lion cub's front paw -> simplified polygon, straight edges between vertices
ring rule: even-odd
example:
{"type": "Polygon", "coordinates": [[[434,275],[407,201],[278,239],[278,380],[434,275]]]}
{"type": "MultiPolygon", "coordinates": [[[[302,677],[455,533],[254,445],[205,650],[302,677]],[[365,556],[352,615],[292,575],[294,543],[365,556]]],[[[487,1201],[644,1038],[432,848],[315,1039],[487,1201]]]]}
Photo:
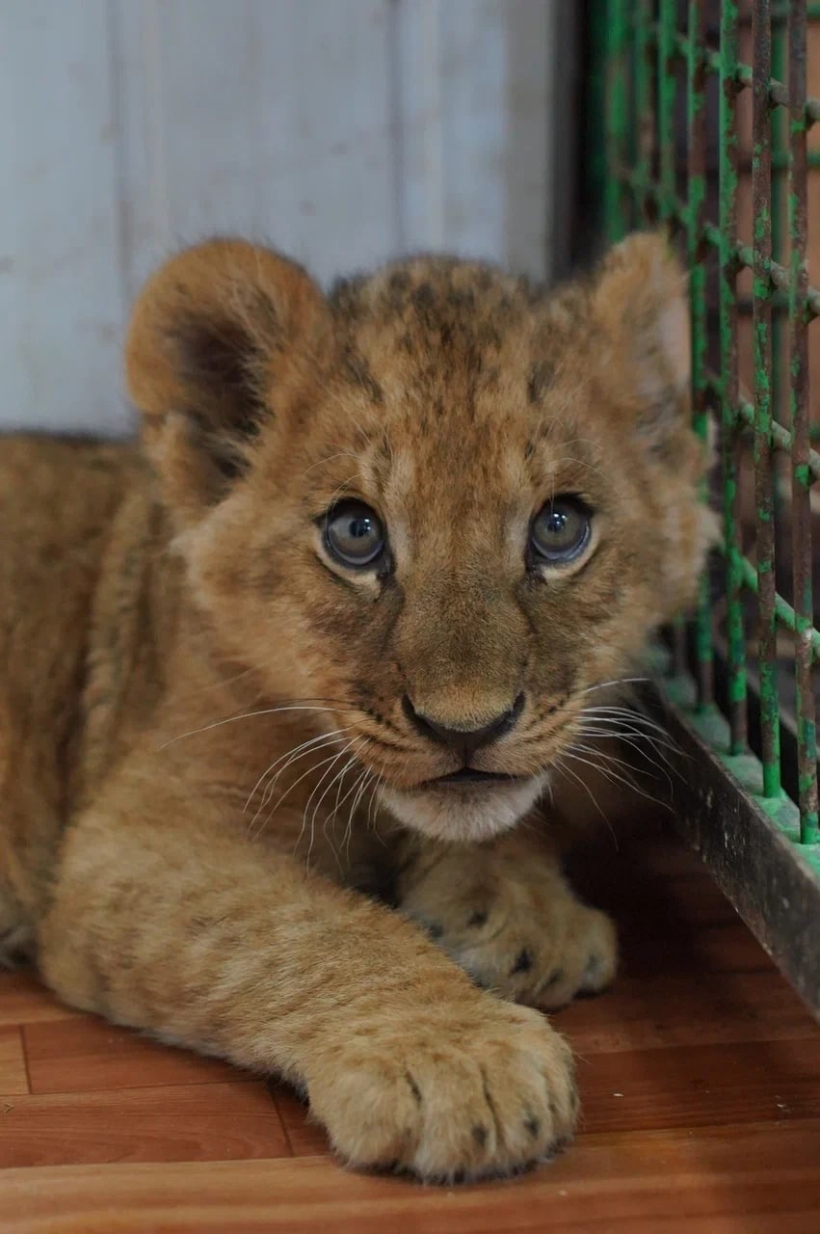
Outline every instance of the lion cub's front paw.
{"type": "Polygon", "coordinates": [[[570,1048],[540,1014],[484,995],[467,1014],[457,1003],[446,1017],[440,1007],[428,1018],[421,1008],[417,1020],[404,1026],[371,1024],[352,1031],[348,1024],[334,1051],[308,1079],[311,1108],[328,1129],[334,1148],[354,1166],[406,1169],[431,1182],[510,1174],[548,1157],[570,1139],[578,1110],[570,1048]]]}
{"type": "Polygon", "coordinates": [[[617,966],[617,939],[614,925],[607,915],[582,903],[554,867],[517,869],[502,861],[492,868],[478,868],[472,878],[468,858],[446,857],[415,881],[408,879],[400,904],[401,912],[417,920],[439,944],[477,983],[510,999],[548,1010],[558,1009],[578,995],[596,994],[612,984],[617,966]]]}

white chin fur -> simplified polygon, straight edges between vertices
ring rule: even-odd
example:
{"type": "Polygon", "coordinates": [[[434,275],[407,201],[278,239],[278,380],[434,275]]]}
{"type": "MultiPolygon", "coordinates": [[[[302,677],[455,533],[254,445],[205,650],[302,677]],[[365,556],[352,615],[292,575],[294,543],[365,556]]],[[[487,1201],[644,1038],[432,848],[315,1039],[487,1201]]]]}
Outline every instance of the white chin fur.
{"type": "Polygon", "coordinates": [[[478,785],[473,787],[432,789],[408,792],[387,787],[380,789],[381,801],[397,820],[408,827],[434,838],[449,841],[484,841],[514,827],[533,806],[546,787],[548,776],[543,774],[525,781],[507,785],[478,785]]]}

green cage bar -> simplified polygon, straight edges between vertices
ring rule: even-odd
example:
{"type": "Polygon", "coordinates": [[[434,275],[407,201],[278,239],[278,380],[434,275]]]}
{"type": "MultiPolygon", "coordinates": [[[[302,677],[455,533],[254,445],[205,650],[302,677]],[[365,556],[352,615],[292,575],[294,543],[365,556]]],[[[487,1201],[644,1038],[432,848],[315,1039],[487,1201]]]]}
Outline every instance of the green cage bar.
{"type": "Polygon", "coordinates": [[[624,169],[628,164],[627,140],[630,129],[628,62],[629,34],[627,17],[629,0],[610,0],[611,12],[604,23],[605,37],[605,105],[606,109],[605,142],[605,173],[604,204],[606,233],[611,242],[618,240],[629,230],[630,222],[627,192],[624,181],[624,169]]]}
{"type": "MultiPolygon", "coordinates": [[[[687,27],[687,186],[686,224],[687,228],[687,254],[690,273],[690,304],[692,355],[692,400],[694,429],[705,444],[709,429],[709,411],[707,403],[708,327],[704,232],[707,200],[706,60],[702,52],[706,38],[706,21],[704,7],[698,0],[689,0],[687,27]]],[[[713,703],[713,659],[710,598],[708,581],[705,577],[701,582],[696,620],[696,674],[699,707],[704,710],[713,703]]]]}
{"type": "Polygon", "coordinates": [[[635,115],[637,119],[636,136],[636,157],[633,187],[638,209],[637,217],[641,222],[651,218],[652,208],[650,193],[652,181],[656,134],[655,114],[652,87],[653,80],[652,65],[653,39],[652,0],[637,0],[635,7],[636,24],[632,40],[634,55],[634,66],[633,71],[635,115]]]}
{"type": "Polygon", "coordinates": [[[677,0],[660,0],[657,41],[657,127],[659,158],[659,192],[658,196],[659,216],[662,221],[674,221],[676,204],[675,123],[676,79],[675,73],[677,0]]]}
{"type": "Polygon", "coordinates": [[[737,39],[738,8],[734,0],[724,0],[721,6],[719,70],[720,90],[719,127],[719,188],[720,324],[722,479],[726,573],[726,617],[729,707],[733,754],[741,754],[745,747],[747,731],[746,674],[746,647],[743,610],[743,583],[737,515],[739,454],[738,427],[734,411],[739,397],[737,341],[738,296],[737,227],[738,151],[737,114],[738,73],[737,39]]]}
{"type": "Polygon", "coordinates": [[[772,260],[772,129],[768,90],[772,61],[771,0],[754,0],[753,23],[753,103],[752,172],[754,247],[753,320],[755,421],[754,452],[757,562],[757,587],[759,603],[758,653],[762,738],[763,792],[769,798],[780,793],[780,737],[776,647],[777,643],[777,617],[775,603],[775,491],[772,433],[772,327],[771,290],[767,272],[772,260]]]}
{"type": "Polygon", "coordinates": [[[596,71],[606,83],[602,199],[603,231],[614,242],[632,225],[665,222],[685,248],[690,274],[693,426],[706,441],[712,420],[719,433],[720,465],[711,496],[723,510],[722,565],[705,576],[686,644],[684,668],[676,654],[673,674],[660,681],[654,699],[687,754],[701,764],[682,791],[680,821],[729,895],[815,1011],[820,1015],[820,837],[815,703],[820,649],[812,577],[820,558],[820,512],[812,510],[812,492],[820,477],[820,399],[810,391],[810,338],[820,347],[820,293],[808,267],[809,192],[820,202],[820,176],[810,190],[812,168],[820,168],[820,152],[809,150],[808,133],[820,119],[820,98],[809,96],[807,74],[808,29],[814,21],[820,38],[820,5],[799,0],[592,0],[602,63],[596,71]],[[751,96],[751,133],[744,125],[746,94],[751,96]]]}
{"type": "Polygon", "coordinates": [[[795,630],[795,671],[796,677],[801,837],[804,843],[818,842],[818,809],[817,756],[812,669],[813,600],[810,489],[812,478],[809,466],[809,399],[808,322],[804,306],[808,293],[808,274],[806,261],[808,180],[807,176],[806,45],[806,0],[792,0],[789,12],[789,163],[788,208],[791,260],[791,282],[789,299],[791,420],[792,424],[792,511],[795,630]]]}

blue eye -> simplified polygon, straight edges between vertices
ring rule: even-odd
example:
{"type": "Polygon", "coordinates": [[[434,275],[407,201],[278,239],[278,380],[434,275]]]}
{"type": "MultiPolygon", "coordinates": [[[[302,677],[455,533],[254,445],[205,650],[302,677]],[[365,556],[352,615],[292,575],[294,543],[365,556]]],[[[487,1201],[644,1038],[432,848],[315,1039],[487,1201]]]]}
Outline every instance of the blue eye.
{"type": "Polygon", "coordinates": [[[362,501],[349,500],[340,503],[329,511],[326,520],[324,537],[327,550],[340,563],[351,568],[362,568],[374,565],[383,554],[386,546],[386,537],[383,525],[377,514],[362,501]]]}
{"type": "Polygon", "coordinates": [[[544,505],[531,523],[530,544],[537,558],[546,563],[556,565],[568,564],[578,558],[587,547],[591,534],[591,511],[581,499],[570,495],[560,495],[544,505]]]}

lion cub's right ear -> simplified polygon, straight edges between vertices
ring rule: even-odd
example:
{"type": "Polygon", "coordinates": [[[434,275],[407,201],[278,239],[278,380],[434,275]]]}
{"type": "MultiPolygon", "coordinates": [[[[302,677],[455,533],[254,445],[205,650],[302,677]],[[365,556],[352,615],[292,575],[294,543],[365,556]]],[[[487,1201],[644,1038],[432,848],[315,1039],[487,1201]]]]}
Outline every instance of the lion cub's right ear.
{"type": "Polygon", "coordinates": [[[174,256],[149,279],[135,304],[126,343],[126,374],[130,397],[143,414],[144,444],[162,479],[167,501],[189,523],[224,497],[234,479],[248,467],[253,443],[266,421],[283,413],[316,372],[330,331],[330,314],[324,297],[302,268],[270,250],[241,241],[216,238],[174,256]]]}

